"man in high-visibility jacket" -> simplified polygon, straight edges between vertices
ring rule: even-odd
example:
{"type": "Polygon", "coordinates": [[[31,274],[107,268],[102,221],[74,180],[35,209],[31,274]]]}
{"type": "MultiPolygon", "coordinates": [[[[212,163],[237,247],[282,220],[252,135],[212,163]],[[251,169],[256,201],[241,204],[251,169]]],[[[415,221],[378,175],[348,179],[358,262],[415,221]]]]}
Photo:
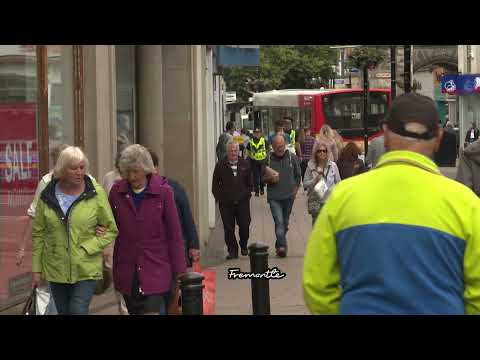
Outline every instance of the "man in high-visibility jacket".
{"type": "Polygon", "coordinates": [[[250,159],[251,163],[251,167],[253,175],[255,196],[264,195],[264,185],[262,174],[263,166],[265,165],[265,161],[267,154],[267,147],[265,139],[262,135],[260,129],[256,128],[253,133],[253,138],[249,140],[247,147],[247,154],[250,159]]]}
{"type": "Polygon", "coordinates": [[[305,254],[303,285],[306,304],[313,314],[480,314],[480,200],[469,188],[442,175],[432,159],[440,144],[444,129],[438,126],[438,113],[434,102],[425,96],[414,94],[404,94],[393,101],[384,126],[386,153],[381,157],[376,167],[368,172],[342,181],[336,186],[317,219],[310,237],[305,254]]]}
{"type": "Polygon", "coordinates": [[[285,125],[285,132],[288,136],[290,140],[289,149],[291,151],[297,155],[300,159],[302,157],[300,144],[297,140],[297,131],[292,127],[293,125],[293,118],[287,116],[283,118],[285,125]]]}

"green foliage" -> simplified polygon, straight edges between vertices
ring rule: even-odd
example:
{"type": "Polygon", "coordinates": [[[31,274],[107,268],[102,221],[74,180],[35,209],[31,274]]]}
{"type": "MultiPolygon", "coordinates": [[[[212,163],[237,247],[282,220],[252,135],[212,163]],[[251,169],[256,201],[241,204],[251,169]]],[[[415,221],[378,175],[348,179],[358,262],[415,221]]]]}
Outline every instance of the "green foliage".
{"type": "Polygon", "coordinates": [[[262,45],[260,48],[260,66],[256,68],[248,67],[240,67],[226,68],[223,73],[227,86],[227,91],[237,91],[237,98],[247,101],[253,92],[259,92],[277,89],[299,88],[299,89],[311,87],[311,79],[321,77],[324,83],[328,83],[328,79],[333,78],[333,72],[331,66],[335,64],[337,55],[336,50],[330,49],[329,46],[309,45],[262,45]]]}
{"type": "Polygon", "coordinates": [[[369,67],[370,69],[374,68],[379,64],[383,62],[385,58],[385,51],[377,47],[361,46],[353,49],[352,53],[348,56],[347,66],[356,68],[361,69],[365,66],[369,67]]]}

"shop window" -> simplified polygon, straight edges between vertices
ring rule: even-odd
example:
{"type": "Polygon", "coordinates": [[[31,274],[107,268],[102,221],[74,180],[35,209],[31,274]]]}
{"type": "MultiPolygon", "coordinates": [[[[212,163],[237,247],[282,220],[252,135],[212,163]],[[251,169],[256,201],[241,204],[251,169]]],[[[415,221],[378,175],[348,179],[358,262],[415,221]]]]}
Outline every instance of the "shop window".
{"type": "MultiPolygon", "coordinates": [[[[69,144],[73,145],[75,143],[74,130],[74,95],[73,46],[68,46],[47,45],[48,65],[48,124],[49,148],[52,149],[61,144],[69,144]]],[[[49,167],[53,168],[54,164],[49,163],[49,167]]]]}
{"type": "MultiPolygon", "coordinates": [[[[16,251],[20,245],[27,220],[27,209],[33,198],[39,175],[37,131],[37,65],[36,46],[14,45],[0,45],[0,201],[0,309],[21,301],[29,289],[31,276],[27,266],[19,268],[16,264],[16,251]]],[[[25,263],[31,264],[31,242],[27,248],[25,263]]]]}

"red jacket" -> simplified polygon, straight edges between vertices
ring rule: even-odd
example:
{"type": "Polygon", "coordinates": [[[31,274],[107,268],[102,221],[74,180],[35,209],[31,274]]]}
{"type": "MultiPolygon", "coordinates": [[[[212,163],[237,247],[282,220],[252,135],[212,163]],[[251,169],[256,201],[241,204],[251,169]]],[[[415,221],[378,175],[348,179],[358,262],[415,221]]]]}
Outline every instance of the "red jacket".
{"type": "Polygon", "coordinates": [[[138,211],[135,207],[127,180],[123,179],[113,185],[109,198],[119,231],[115,244],[113,262],[113,274],[115,289],[125,295],[131,295],[131,290],[135,268],[137,265],[140,286],[144,294],[161,294],[170,291],[171,287],[173,274],[186,272],[185,251],[181,228],[172,190],[164,177],[154,174],[149,176],[150,180],[146,190],[145,196],[138,211]]]}

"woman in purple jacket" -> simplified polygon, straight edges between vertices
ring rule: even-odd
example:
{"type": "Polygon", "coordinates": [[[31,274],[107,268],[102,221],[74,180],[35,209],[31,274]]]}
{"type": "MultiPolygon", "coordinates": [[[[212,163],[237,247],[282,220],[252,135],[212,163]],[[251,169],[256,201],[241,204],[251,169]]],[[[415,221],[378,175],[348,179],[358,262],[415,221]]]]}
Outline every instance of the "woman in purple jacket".
{"type": "Polygon", "coordinates": [[[157,314],[166,314],[167,301],[177,282],[178,276],[186,271],[185,252],[181,228],[174,200],[173,192],[165,177],[157,175],[150,155],[147,149],[140,145],[136,144],[128,147],[121,154],[119,166],[123,179],[113,185],[109,198],[119,231],[118,237],[115,243],[113,274],[115,288],[124,296],[128,311],[130,315],[157,314]]]}

